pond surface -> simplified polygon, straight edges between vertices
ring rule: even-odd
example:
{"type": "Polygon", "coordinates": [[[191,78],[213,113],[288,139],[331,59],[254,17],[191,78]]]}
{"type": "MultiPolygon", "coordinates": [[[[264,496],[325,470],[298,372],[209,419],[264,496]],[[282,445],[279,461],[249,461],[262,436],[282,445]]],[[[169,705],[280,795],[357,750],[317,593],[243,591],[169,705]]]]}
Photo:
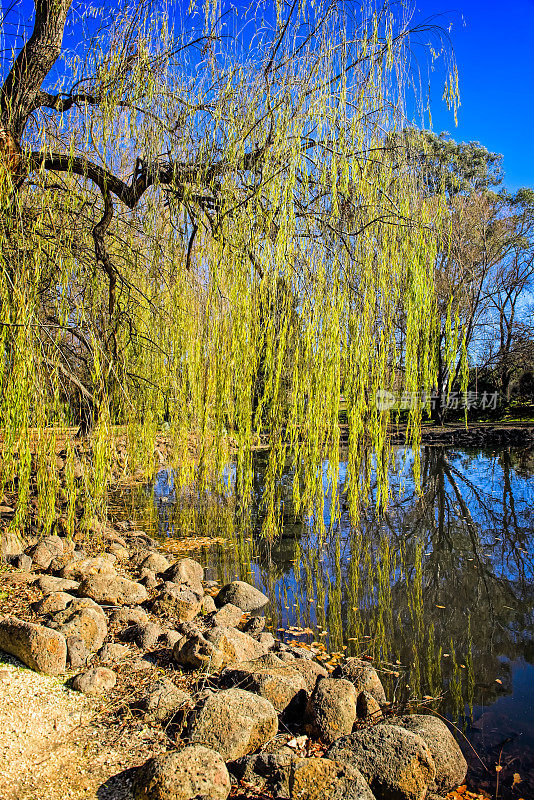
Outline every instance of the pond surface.
{"type": "MultiPolygon", "coordinates": [[[[256,507],[249,532],[237,535],[231,505],[225,497],[201,507],[188,496],[176,493],[171,472],[160,472],[154,485],[122,498],[128,510],[150,533],[169,538],[206,566],[208,578],[224,583],[236,578],[253,582],[270,597],[268,620],[275,635],[313,647],[325,661],[334,663],[342,654],[369,655],[384,665],[383,677],[388,696],[402,702],[421,702],[456,723],[460,743],[470,764],[470,786],[502,798],[534,798],[534,449],[466,450],[433,446],[421,449],[422,491],[416,494],[412,471],[413,453],[401,447],[395,450],[391,470],[391,503],[383,515],[368,507],[355,529],[342,507],[341,519],[322,536],[309,524],[291,515],[291,476],[288,469],[283,535],[272,543],[257,534],[261,521],[256,507]],[[198,548],[205,537],[217,537],[218,543],[198,548]]],[[[256,496],[261,497],[262,455],[256,461],[256,496]]],[[[325,505],[325,522],[330,523],[328,496],[325,505]]]]}

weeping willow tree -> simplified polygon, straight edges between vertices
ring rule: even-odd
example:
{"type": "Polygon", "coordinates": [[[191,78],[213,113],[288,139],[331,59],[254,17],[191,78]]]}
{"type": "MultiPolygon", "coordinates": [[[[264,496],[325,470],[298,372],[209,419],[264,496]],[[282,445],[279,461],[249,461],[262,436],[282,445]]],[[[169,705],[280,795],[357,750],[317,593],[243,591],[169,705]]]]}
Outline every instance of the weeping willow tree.
{"type": "MultiPolygon", "coordinates": [[[[417,397],[434,382],[432,363],[435,310],[433,271],[442,210],[439,198],[426,201],[417,169],[391,134],[402,128],[418,94],[417,44],[423,58],[443,58],[446,100],[456,103],[457,82],[439,31],[430,24],[412,25],[409,11],[397,5],[264,2],[242,13],[212,4],[186,11],[142,1],[100,12],[82,0],[35,0],[33,30],[22,46],[7,15],[3,24],[4,77],[0,93],[0,366],[3,488],[15,486],[18,497],[14,526],[25,524],[30,491],[36,483],[40,524],[48,531],[53,523],[59,482],[55,458],[57,429],[80,421],[90,434],[90,458],[77,478],[76,443],[68,442],[64,480],[72,523],[76,490],[84,496],[88,515],[103,515],[118,431],[129,440],[129,467],[153,469],[153,439],[163,424],[172,443],[177,480],[206,489],[235,458],[235,492],[241,509],[247,510],[253,484],[251,452],[260,441],[270,449],[262,499],[266,531],[278,526],[283,464],[293,459],[293,502],[296,512],[322,516],[325,484],[337,492],[341,402],[346,403],[349,431],[347,490],[353,514],[368,484],[372,452],[380,477],[380,502],[387,500],[388,411],[377,401],[380,391],[399,386],[397,318],[403,318],[403,387],[417,397]]],[[[408,427],[417,443],[420,406],[414,402],[408,427]]]]}

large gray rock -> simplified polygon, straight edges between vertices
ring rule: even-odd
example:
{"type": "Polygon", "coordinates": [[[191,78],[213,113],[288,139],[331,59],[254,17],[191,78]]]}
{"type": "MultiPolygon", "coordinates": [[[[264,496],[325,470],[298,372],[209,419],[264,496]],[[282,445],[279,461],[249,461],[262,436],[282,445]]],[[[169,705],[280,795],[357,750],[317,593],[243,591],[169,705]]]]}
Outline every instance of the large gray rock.
{"type": "Polygon", "coordinates": [[[198,594],[189,588],[169,581],[166,581],[161,592],[157,595],[152,604],[152,609],[155,614],[174,617],[179,622],[185,622],[193,620],[201,610],[201,600],[198,594]]]}
{"type": "Polygon", "coordinates": [[[267,653],[268,648],[248,635],[234,628],[220,627],[215,627],[206,633],[205,638],[219,649],[223,653],[224,659],[224,665],[227,666],[245,661],[251,661],[267,653]]]}
{"type": "Polygon", "coordinates": [[[211,614],[216,611],[216,607],[214,599],[211,595],[204,595],[201,601],[201,607],[200,612],[202,615],[206,615],[211,614]]]}
{"type": "Polygon", "coordinates": [[[306,682],[306,687],[309,693],[313,692],[319,677],[324,678],[328,677],[328,673],[326,669],[316,662],[311,660],[301,659],[293,659],[291,662],[291,667],[300,673],[306,682]]]}
{"type": "Polygon", "coordinates": [[[306,682],[303,676],[290,665],[284,663],[273,654],[268,654],[252,661],[239,663],[232,667],[225,669],[221,674],[220,680],[222,686],[235,686],[252,692],[270,701],[278,712],[298,713],[304,709],[307,697],[306,682]]]}
{"type": "Polygon", "coordinates": [[[140,607],[136,607],[132,608],[121,608],[113,611],[110,617],[110,621],[115,624],[138,625],[142,626],[149,623],[149,618],[145,610],[140,607]]]}
{"type": "Polygon", "coordinates": [[[29,554],[32,557],[33,567],[44,570],[48,569],[53,559],[57,556],[62,554],[63,550],[63,541],[59,536],[52,535],[44,538],[38,543],[30,549],[29,554]]]}
{"type": "Polygon", "coordinates": [[[211,642],[207,641],[202,634],[196,634],[187,638],[181,636],[173,646],[173,658],[177,664],[183,667],[196,670],[204,670],[211,673],[219,671],[225,664],[225,656],[223,652],[211,642]]]}
{"type": "Polygon", "coordinates": [[[98,655],[102,664],[115,664],[124,660],[129,654],[129,648],[125,645],[117,643],[107,643],[99,650],[98,655]]]}
{"type": "Polygon", "coordinates": [[[61,577],[71,580],[81,581],[92,576],[101,575],[113,576],[117,574],[113,565],[109,560],[103,556],[91,557],[78,559],[74,559],[63,567],[61,571],[61,577]]]}
{"type": "Polygon", "coordinates": [[[148,595],[146,588],[141,584],[117,575],[110,576],[104,575],[96,575],[84,579],[81,583],[79,589],[79,594],[92,599],[99,604],[108,605],[125,605],[132,606],[143,602],[147,599],[148,595]]]}
{"type": "Polygon", "coordinates": [[[246,612],[252,612],[257,611],[264,607],[268,602],[268,597],[253,586],[247,583],[240,581],[234,581],[221,588],[215,599],[216,605],[220,607],[228,603],[237,606],[246,612]]]}
{"type": "Polygon", "coordinates": [[[458,744],[446,724],[436,716],[426,715],[407,715],[395,720],[395,724],[420,736],[428,746],[435,762],[436,774],[434,783],[429,787],[433,791],[445,793],[464,783],[467,772],[467,763],[458,744]]]}
{"type": "Polygon", "coordinates": [[[376,800],[369,786],[359,770],[350,764],[341,764],[326,758],[317,758],[313,757],[297,759],[293,766],[290,782],[290,800],[376,800]]]}
{"type": "Polygon", "coordinates": [[[35,604],[35,611],[40,615],[54,614],[63,610],[75,599],[73,595],[63,592],[54,592],[48,595],[47,595],[35,604]]]}
{"type": "Polygon", "coordinates": [[[220,753],[225,761],[234,760],[257,750],[273,738],[278,733],[278,715],[270,702],[252,693],[237,688],[233,688],[210,695],[192,717],[189,727],[189,733],[191,741],[205,744],[220,753]]]}
{"type": "Polygon", "coordinates": [[[166,570],[163,576],[166,580],[177,584],[180,586],[188,588],[200,597],[204,594],[202,583],[204,576],[204,569],[199,563],[189,558],[180,558],[166,570]]]}
{"type": "Polygon", "coordinates": [[[0,616],[0,649],[14,656],[32,669],[50,675],[59,675],[65,671],[66,667],[67,648],[65,637],[60,633],[43,626],[24,621],[12,616],[0,616]]]}
{"type": "Polygon", "coordinates": [[[384,689],[376,671],[369,663],[353,657],[349,657],[336,667],[332,675],[336,678],[343,678],[349,680],[355,687],[357,694],[363,691],[367,692],[374,697],[381,706],[387,703],[384,689]]]}
{"type": "Polygon", "coordinates": [[[266,618],[263,616],[251,616],[241,628],[244,632],[254,637],[255,637],[262,633],[264,630],[266,622],[266,618]]]}
{"type": "Polygon", "coordinates": [[[351,732],[356,718],[356,692],[352,683],[343,679],[322,678],[317,683],[309,699],[306,711],[307,728],[313,736],[320,738],[328,744],[351,732]]]}
{"type": "Polygon", "coordinates": [[[83,639],[77,635],[72,635],[67,637],[66,636],[67,652],[67,663],[70,669],[75,670],[79,670],[86,666],[90,653],[83,639]]]}
{"type": "Polygon", "coordinates": [[[357,768],[350,765],[343,765],[325,758],[301,758],[286,745],[276,749],[276,741],[257,754],[244,757],[230,764],[230,770],[237,779],[259,791],[278,797],[291,798],[295,800],[376,800],[367,783],[357,768]]]}
{"type": "Polygon", "coordinates": [[[80,582],[49,575],[43,575],[36,581],[36,586],[46,595],[58,592],[64,592],[68,593],[72,592],[76,592],[79,587],[79,583],[80,582]]]}
{"type": "Polygon", "coordinates": [[[139,770],[136,776],[133,791],[135,800],[226,800],[230,792],[231,786],[228,772],[223,760],[219,754],[201,745],[191,745],[181,750],[160,754],[147,761],[139,770]]]}
{"type": "Polygon", "coordinates": [[[154,552],[146,556],[140,563],[140,570],[146,569],[150,570],[156,574],[161,574],[168,570],[170,566],[168,559],[160,553],[154,552]]]}
{"type": "Polygon", "coordinates": [[[381,720],[383,716],[380,705],[374,696],[364,691],[358,694],[356,705],[356,712],[359,720],[364,720],[368,722],[377,722],[381,720]]]}
{"type": "Polygon", "coordinates": [[[58,631],[66,637],[81,637],[89,653],[95,652],[100,649],[107,635],[107,624],[105,615],[101,608],[91,600],[86,598],[79,598],[70,603],[65,610],[58,612],[49,626],[58,631]]]}
{"type": "Polygon", "coordinates": [[[244,612],[240,608],[228,602],[212,614],[208,620],[211,623],[215,626],[222,627],[237,627],[241,621],[244,612]]]}
{"type": "Polygon", "coordinates": [[[74,689],[90,696],[100,696],[107,693],[115,686],[116,680],[116,675],[111,669],[104,667],[97,667],[80,674],[74,678],[72,685],[74,689]]]}
{"type": "Polygon", "coordinates": [[[421,737],[401,727],[385,724],[379,724],[337,739],[325,754],[327,758],[355,766],[364,776],[377,800],[425,800],[429,787],[434,782],[436,773],[434,761],[429,748],[421,737]]]}
{"type": "Polygon", "coordinates": [[[185,692],[179,689],[167,678],[163,678],[150,687],[147,694],[140,704],[141,709],[152,719],[165,724],[181,709],[185,706],[191,703],[191,696],[185,692]]]}

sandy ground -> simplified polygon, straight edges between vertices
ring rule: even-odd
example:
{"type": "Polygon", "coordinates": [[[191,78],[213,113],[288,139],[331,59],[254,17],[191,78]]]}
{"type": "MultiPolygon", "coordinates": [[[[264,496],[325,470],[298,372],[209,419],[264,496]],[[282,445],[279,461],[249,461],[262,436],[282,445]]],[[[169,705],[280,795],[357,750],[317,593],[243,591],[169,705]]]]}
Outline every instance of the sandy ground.
{"type": "Polygon", "coordinates": [[[35,673],[10,656],[0,652],[0,800],[132,800],[133,768],[164,747],[164,742],[155,730],[144,724],[123,726],[106,722],[106,716],[113,717],[113,708],[68,689],[63,680],[35,673]]]}

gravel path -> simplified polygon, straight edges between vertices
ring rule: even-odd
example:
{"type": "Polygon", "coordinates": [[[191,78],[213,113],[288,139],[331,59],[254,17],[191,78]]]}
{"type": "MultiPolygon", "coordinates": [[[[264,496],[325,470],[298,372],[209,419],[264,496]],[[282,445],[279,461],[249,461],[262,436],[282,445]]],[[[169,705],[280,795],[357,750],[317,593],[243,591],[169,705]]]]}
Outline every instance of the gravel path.
{"type": "Polygon", "coordinates": [[[0,652],[0,799],[5,800],[104,800],[131,800],[129,774],[119,775],[127,764],[123,753],[100,741],[100,731],[91,725],[92,703],[85,696],[66,688],[62,680],[41,675],[29,670],[12,657],[0,652]]]}

